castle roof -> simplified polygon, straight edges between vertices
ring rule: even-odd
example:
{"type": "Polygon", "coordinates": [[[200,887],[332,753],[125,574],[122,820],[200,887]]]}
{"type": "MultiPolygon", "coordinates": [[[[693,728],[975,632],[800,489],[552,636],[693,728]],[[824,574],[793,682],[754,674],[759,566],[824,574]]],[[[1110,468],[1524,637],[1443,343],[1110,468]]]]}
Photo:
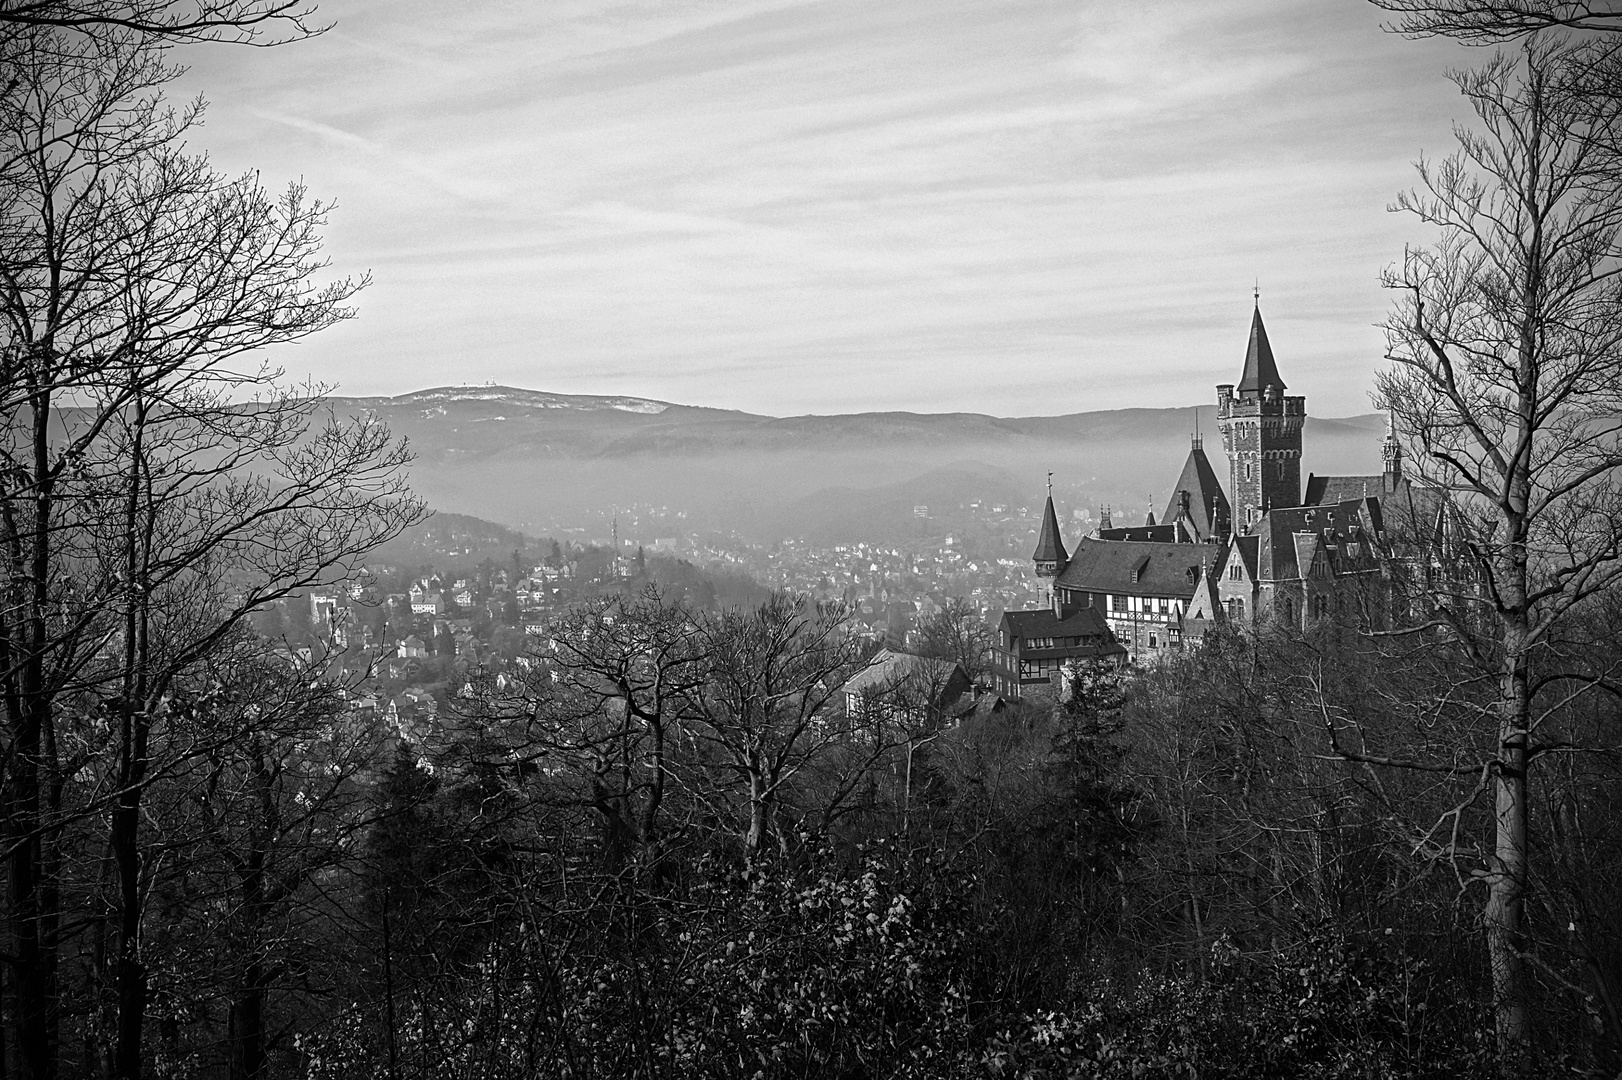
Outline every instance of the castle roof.
{"type": "Polygon", "coordinates": [[[1192,445],[1181,474],[1173,486],[1170,500],[1162,517],[1163,521],[1175,521],[1182,507],[1180,492],[1189,492],[1189,503],[1186,520],[1196,539],[1203,540],[1218,534],[1218,520],[1231,521],[1230,505],[1200,442],[1196,440],[1192,445]]]}
{"type": "Polygon", "coordinates": [[[1258,305],[1254,311],[1247,348],[1244,370],[1237,388],[1238,392],[1260,392],[1270,385],[1281,391],[1287,387],[1279,374],[1258,305]]]}
{"type": "Polygon", "coordinates": [[[1109,634],[1108,622],[1100,612],[1092,608],[1075,609],[1062,619],[1055,615],[1051,607],[1038,609],[1005,611],[1002,622],[1009,630],[1020,637],[1085,637],[1109,634]]]}
{"type": "Polygon", "coordinates": [[[1052,498],[1049,494],[1045,505],[1038,543],[1032,559],[1038,563],[1066,563],[1068,556],[1061,537],[1052,498]]]}
{"type": "Polygon", "coordinates": [[[1257,548],[1255,576],[1264,581],[1298,579],[1306,576],[1316,555],[1321,551],[1336,573],[1376,568],[1377,564],[1373,543],[1382,526],[1378,499],[1355,498],[1337,503],[1270,510],[1258,525],[1256,532],[1257,548]]]}
{"type": "Polygon", "coordinates": [[[1405,497],[1409,483],[1405,478],[1386,473],[1380,474],[1343,476],[1320,476],[1309,473],[1304,500],[1306,505],[1320,505],[1343,502],[1372,496],[1385,497],[1405,497]]]}
{"type": "MultiPolygon", "coordinates": [[[[1259,575],[1260,556],[1259,552],[1261,539],[1258,535],[1246,534],[1234,538],[1234,549],[1238,555],[1249,579],[1256,580],[1259,575]]],[[[1226,560],[1224,560],[1222,569],[1226,569],[1226,560]]]]}
{"type": "Polygon", "coordinates": [[[1160,524],[1102,529],[1096,531],[1096,538],[1104,540],[1119,541],[1146,541],[1170,543],[1192,543],[1196,540],[1180,521],[1170,520],[1160,524]]]}
{"type": "Polygon", "coordinates": [[[1047,639],[1079,639],[1083,645],[1056,645],[1052,648],[1033,650],[1023,644],[1019,652],[1024,659],[1035,659],[1117,655],[1126,651],[1115,639],[1103,614],[1092,608],[1073,609],[1062,620],[1049,608],[1004,612],[1001,628],[1026,643],[1032,638],[1047,639]]]}
{"type": "Polygon", "coordinates": [[[1063,573],[1057,578],[1056,585],[1083,591],[1117,594],[1188,597],[1193,594],[1203,560],[1208,560],[1212,553],[1205,545],[1146,541],[1122,541],[1082,538],[1063,573]]]}

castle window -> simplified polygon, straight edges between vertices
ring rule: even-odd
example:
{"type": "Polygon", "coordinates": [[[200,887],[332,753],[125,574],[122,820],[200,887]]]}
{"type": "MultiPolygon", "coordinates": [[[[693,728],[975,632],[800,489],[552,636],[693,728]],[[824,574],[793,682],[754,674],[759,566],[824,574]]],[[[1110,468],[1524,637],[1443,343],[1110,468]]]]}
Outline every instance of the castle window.
{"type": "Polygon", "coordinates": [[[1127,599],[1124,595],[1116,594],[1111,595],[1111,609],[1114,611],[1123,611],[1127,610],[1127,599]]]}
{"type": "Polygon", "coordinates": [[[1148,644],[1150,648],[1158,648],[1158,641],[1157,636],[1153,633],[1151,633],[1148,638],[1148,644]]]}
{"type": "Polygon", "coordinates": [[[1230,580],[1239,581],[1243,580],[1243,573],[1241,565],[1237,561],[1230,569],[1230,580]]]}
{"type": "Polygon", "coordinates": [[[1244,618],[1244,601],[1235,597],[1228,602],[1228,617],[1235,622],[1242,622],[1244,618]]]}

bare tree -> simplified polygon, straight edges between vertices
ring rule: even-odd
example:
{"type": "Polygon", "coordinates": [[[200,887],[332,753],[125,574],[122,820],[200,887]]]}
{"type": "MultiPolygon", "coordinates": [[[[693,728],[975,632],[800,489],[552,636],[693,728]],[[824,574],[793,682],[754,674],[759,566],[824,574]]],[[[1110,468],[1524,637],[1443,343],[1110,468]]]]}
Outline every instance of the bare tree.
{"type": "Polygon", "coordinates": [[[1450,36],[1475,44],[1490,44],[1558,28],[1585,31],[1622,32],[1622,5],[1612,0],[1370,0],[1374,5],[1397,16],[1391,28],[1411,36],[1450,36]]]}
{"type": "Polygon", "coordinates": [[[1385,326],[1392,368],[1379,378],[1379,393],[1414,450],[1427,499],[1447,499],[1459,560],[1439,574],[1414,574],[1422,587],[1396,637],[1423,647],[1444,639],[1459,650],[1458,693],[1485,685],[1474,740],[1447,756],[1424,760],[1364,759],[1458,778],[1469,798],[1491,798],[1491,845],[1473,879],[1485,887],[1484,920],[1502,1069],[1513,1075],[1527,1068],[1533,1039],[1527,917],[1529,784],[1538,762],[1569,747],[1551,734],[1556,715],[1575,696],[1615,687],[1609,673],[1573,664],[1550,644],[1562,621],[1622,579],[1622,395],[1622,196],[1611,151],[1622,114],[1617,98],[1580,92],[1596,67],[1614,63],[1617,44],[1563,44],[1534,40],[1519,51],[1453,77],[1477,114],[1479,131],[1459,130],[1460,151],[1441,162],[1420,162],[1420,187],[1396,203],[1439,234],[1431,247],[1411,249],[1385,280],[1401,297],[1385,326]]]}
{"type": "Polygon", "coordinates": [[[696,713],[693,704],[706,679],[707,651],[695,613],[683,603],[671,603],[651,584],[640,596],[596,599],[567,612],[548,628],[549,641],[534,649],[535,664],[515,694],[487,696],[497,707],[496,716],[523,721],[509,736],[517,755],[531,757],[557,773],[560,784],[579,783],[584,787],[570,797],[596,811],[603,825],[605,859],[612,870],[634,857],[647,868],[657,865],[662,837],[662,814],[671,776],[671,759],[681,723],[696,713]]]}
{"type": "Polygon", "coordinates": [[[315,22],[316,6],[308,0],[0,0],[0,26],[66,30],[83,33],[132,32],[148,37],[178,41],[214,40],[257,45],[275,44],[320,33],[326,28],[315,22]]]}
{"type": "Polygon", "coordinates": [[[961,664],[972,680],[977,680],[988,670],[990,652],[995,633],[976,607],[963,597],[951,597],[941,609],[925,620],[919,628],[920,643],[919,655],[947,660],[961,664]]]}
{"type": "Polygon", "coordinates": [[[252,176],[231,181],[181,147],[196,110],[175,113],[163,106],[160,89],[173,74],[160,44],[132,30],[73,37],[31,29],[0,102],[0,477],[0,546],[5,554],[0,630],[7,791],[1,857],[9,866],[13,1032],[27,1076],[55,1075],[60,994],[57,977],[65,829],[72,820],[102,817],[118,874],[115,1075],[138,1076],[146,996],[141,941],[143,878],[139,835],[143,792],[167,772],[151,755],[179,681],[263,604],[344,572],[351,559],[418,519],[423,509],[404,489],[405,452],[375,420],[319,417],[321,387],[286,389],[277,370],[249,357],[266,347],[303,338],[353,314],[346,303],[363,282],[347,280],[316,286],[326,208],[295,187],[274,198],[252,176]],[[94,775],[96,784],[74,786],[69,806],[69,779],[94,775]]]}
{"type": "Polygon", "coordinates": [[[167,1056],[203,1063],[222,1059],[232,1080],[261,1078],[300,1027],[307,1031],[318,1001],[341,981],[341,968],[332,964],[350,934],[341,910],[362,848],[360,840],[374,819],[363,778],[379,759],[386,735],[368,714],[346,710],[338,681],[315,677],[301,661],[274,656],[268,642],[240,632],[195,669],[172,696],[172,718],[159,739],[194,741],[209,748],[204,753],[168,754],[160,747],[154,757],[173,764],[174,772],[143,808],[164,859],[147,871],[155,987],[161,990],[165,1016],[219,1016],[212,1004],[224,1001],[223,1023],[186,1024],[187,1036],[168,1038],[167,1056]]]}
{"type": "MultiPolygon", "coordinates": [[[[843,685],[861,665],[862,642],[847,633],[849,614],[842,605],[820,603],[781,592],[753,611],[725,611],[706,617],[702,630],[711,668],[702,699],[702,713],[690,726],[697,739],[715,753],[714,766],[732,779],[715,786],[716,797],[726,799],[736,791],[742,795],[741,835],[746,859],[756,859],[767,839],[786,787],[822,756],[851,748],[851,728],[837,708],[843,685]]],[[[861,745],[875,752],[882,739],[871,739],[861,745]]],[[[836,784],[834,796],[843,798],[849,787],[836,784]]]]}

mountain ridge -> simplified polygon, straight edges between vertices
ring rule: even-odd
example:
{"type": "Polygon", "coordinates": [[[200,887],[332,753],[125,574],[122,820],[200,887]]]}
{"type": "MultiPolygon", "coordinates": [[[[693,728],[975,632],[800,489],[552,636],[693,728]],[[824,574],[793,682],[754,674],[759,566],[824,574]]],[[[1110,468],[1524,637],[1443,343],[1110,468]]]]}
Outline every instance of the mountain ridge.
{"type": "MultiPolygon", "coordinates": [[[[334,410],[370,414],[407,439],[415,455],[411,482],[433,505],[539,533],[573,525],[605,533],[613,507],[666,508],[657,525],[640,510],[647,530],[733,532],[763,540],[806,534],[854,536],[865,521],[892,533],[912,520],[912,504],[943,501],[953,473],[939,473],[943,465],[973,466],[1011,506],[1039,498],[1048,472],[1054,472],[1056,496],[1071,507],[1162,505],[1198,430],[1220,476],[1226,473],[1216,429],[1216,405],[1083,411],[1031,417],[1002,417],[967,411],[935,413],[887,410],[858,413],[773,416],[664,401],[635,395],[576,395],[491,385],[434,387],[395,396],[330,397],[334,410]]],[[[1342,418],[1308,418],[1303,472],[1378,472],[1383,416],[1372,413],[1342,418]]]]}

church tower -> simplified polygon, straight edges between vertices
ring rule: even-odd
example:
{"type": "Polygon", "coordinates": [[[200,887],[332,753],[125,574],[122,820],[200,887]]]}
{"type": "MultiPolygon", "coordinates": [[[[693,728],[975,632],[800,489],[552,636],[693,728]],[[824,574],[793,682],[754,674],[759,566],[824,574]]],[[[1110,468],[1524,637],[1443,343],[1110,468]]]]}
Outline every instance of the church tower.
{"type": "Polygon", "coordinates": [[[1300,464],[1305,407],[1305,396],[1284,396],[1285,384],[1280,377],[1259,309],[1259,294],[1249,337],[1243,373],[1239,385],[1218,385],[1218,422],[1230,467],[1230,488],[1234,532],[1245,533],[1271,508],[1301,505],[1300,464]]]}

